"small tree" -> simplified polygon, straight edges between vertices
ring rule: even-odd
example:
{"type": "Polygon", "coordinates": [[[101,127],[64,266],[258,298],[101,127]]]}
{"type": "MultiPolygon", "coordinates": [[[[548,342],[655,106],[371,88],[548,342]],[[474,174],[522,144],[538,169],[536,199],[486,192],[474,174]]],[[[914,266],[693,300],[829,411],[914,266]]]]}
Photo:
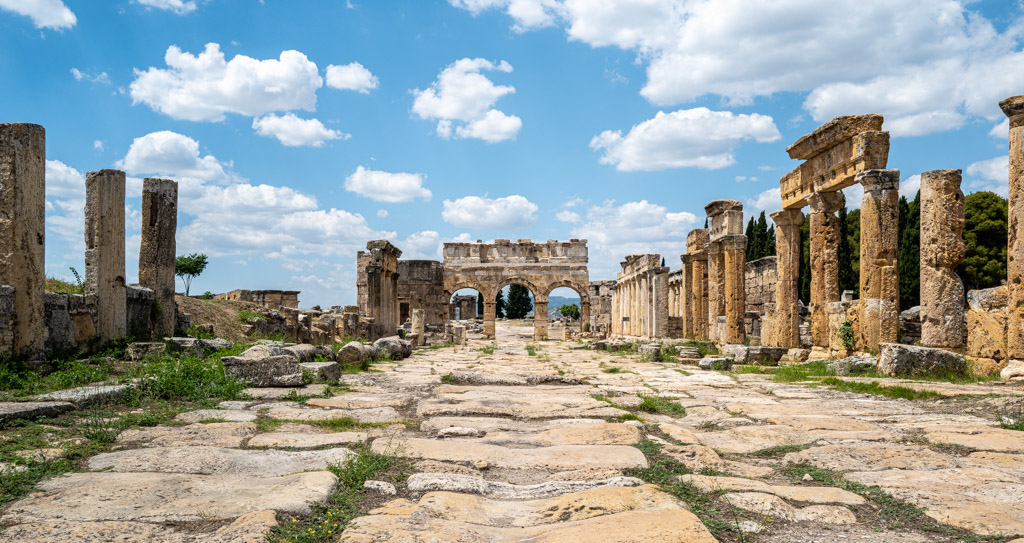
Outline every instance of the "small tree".
{"type": "Polygon", "coordinates": [[[567,305],[563,305],[558,308],[559,313],[564,317],[574,320],[579,320],[580,316],[580,312],[579,308],[577,304],[569,304],[567,305]]]}
{"type": "Polygon", "coordinates": [[[201,274],[207,266],[208,262],[207,255],[194,253],[186,256],[178,256],[176,259],[176,266],[175,275],[182,278],[183,283],[185,287],[185,295],[188,296],[191,283],[193,279],[201,274]]]}
{"type": "Polygon", "coordinates": [[[512,284],[509,288],[508,298],[505,309],[506,316],[510,319],[522,319],[533,309],[533,305],[530,299],[530,292],[525,286],[512,284]]]}

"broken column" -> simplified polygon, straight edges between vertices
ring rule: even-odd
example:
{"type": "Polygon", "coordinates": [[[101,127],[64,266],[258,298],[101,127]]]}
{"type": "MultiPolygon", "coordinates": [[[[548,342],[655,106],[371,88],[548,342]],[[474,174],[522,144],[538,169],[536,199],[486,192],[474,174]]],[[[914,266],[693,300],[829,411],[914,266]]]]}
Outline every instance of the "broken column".
{"type": "Polygon", "coordinates": [[[495,339],[495,333],[496,307],[496,301],[484,301],[483,328],[483,334],[486,339],[495,339]]]}
{"type": "Polygon", "coordinates": [[[840,301],[838,275],[838,260],[839,226],[835,212],[843,207],[845,199],[841,192],[822,192],[811,195],[809,199],[811,209],[810,218],[810,251],[811,269],[810,302],[812,340],[815,347],[828,348],[829,343],[828,332],[828,320],[826,304],[840,301]]]}
{"type": "Polygon", "coordinates": [[[965,246],[962,235],[964,224],[964,196],[961,190],[961,170],[933,170],[921,174],[920,263],[921,320],[922,324],[921,345],[928,347],[959,348],[964,345],[966,336],[964,287],[954,268],[965,258],[965,246]]]}
{"type": "Polygon", "coordinates": [[[139,280],[141,285],[154,291],[156,308],[154,322],[154,335],[160,337],[173,335],[176,323],[175,286],[176,235],[177,217],[177,182],[168,179],[146,178],[143,183],[142,202],[142,223],[139,262],[139,280]]]}
{"type": "Polygon", "coordinates": [[[724,255],[724,294],[726,323],[724,341],[729,344],[744,344],[746,338],[744,322],[746,301],[745,296],[745,276],[747,239],[745,235],[728,235],[720,239],[724,255]]]}
{"type": "Polygon", "coordinates": [[[542,301],[535,299],[534,304],[534,322],[535,340],[539,341],[548,340],[548,301],[545,299],[542,301]]]}
{"type": "Polygon", "coordinates": [[[794,348],[800,347],[799,328],[799,291],[800,245],[800,227],[805,219],[800,209],[789,209],[770,214],[775,224],[777,263],[776,301],[774,309],[775,347],[794,348]]]}
{"type": "Polygon", "coordinates": [[[1024,235],[1020,235],[1020,229],[1024,227],[1024,96],[1015,96],[1001,101],[999,105],[1009,119],[1009,185],[1007,274],[1008,296],[1007,348],[1010,365],[1007,369],[1006,376],[1024,374],[1024,235]]]}
{"type": "Polygon", "coordinates": [[[709,237],[706,229],[695,229],[687,234],[687,254],[692,265],[691,288],[691,311],[693,334],[693,338],[705,339],[709,338],[708,314],[708,298],[707,255],[704,248],[709,241],[709,237]]]}
{"type": "Polygon", "coordinates": [[[13,287],[15,321],[10,344],[0,344],[0,355],[31,357],[42,353],[46,337],[46,328],[44,320],[45,250],[44,238],[45,204],[45,129],[40,125],[16,123],[0,123],[0,284],[13,287]]]}
{"type": "Polygon", "coordinates": [[[124,336],[127,331],[126,309],[127,295],[125,277],[125,172],[116,170],[103,170],[87,173],[86,181],[85,232],[85,272],[85,294],[95,295],[97,311],[97,334],[101,340],[106,341],[124,336]]]}
{"type": "Polygon", "coordinates": [[[857,179],[864,188],[860,217],[860,281],[859,322],[861,333],[861,348],[871,351],[878,351],[880,343],[893,343],[897,341],[899,330],[898,226],[899,170],[867,170],[857,175],[857,179]]]}
{"type": "Polygon", "coordinates": [[[414,347],[425,344],[425,313],[423,308],[411,309],[411,332],[415,337],[414,347]]]}
{"type": "Polygon", "coordinates": [[[367,243],[367,252],[357,255],[357,262],[365,262],[366,290],[366,314],[373,319],[373,331],[370,339],[394,335],[399,324],[398,296],[398,259],[403,252],[386,240],[374,240],[367,243]]]}

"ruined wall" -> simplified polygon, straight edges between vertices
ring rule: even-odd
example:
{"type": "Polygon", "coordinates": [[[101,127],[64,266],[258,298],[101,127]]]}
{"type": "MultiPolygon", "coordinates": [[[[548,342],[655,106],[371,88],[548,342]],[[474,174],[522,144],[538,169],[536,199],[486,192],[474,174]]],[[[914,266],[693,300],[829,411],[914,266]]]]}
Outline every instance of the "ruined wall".
{"type": "Polygon", "coordinates": [[[368,339],[375,339],[397,333],[399,315],[398,292],[398,259],[403,252],[386,240],[372,240],[367,243],[367,252],[360,251],[357,255],[358,272],[359,280],[366,281],[361,286],[357,281],[357,288],[360,304],[360,313],[368,322],[368,339]]]}
{"type": "Polygon", "coordinates": [[[591,282],[588,287],[591,304],[591,317],[589,321],[590,325],[591,331],[595,333],[602,331],[606,332],[610,329],[612,320],[612,309],[613,289],[615,281],[607,280],[591,282]]]}
{"type": "Polygon", "coordinates": [[[448,319],[448,300],[445,295],[444,286],[444,269],[441,262],[425,260],[398,260],[398,297],[400,305],[399,322],[405,322],[406,318],[411,318],[412,312],[420,308],[424,311],[425,325],[443,325],[448,319]],[[402,308],[401,304],[408,304],[402,308]]]}
{"type": "Polygon", "coordinates": [[[621,264],[623,270],[617,273],[614,304],[617,308],[618,318],[612,325],[612,334],[630,337],[657,338],[668,337],[668,267],[661,266],[662,258],[659,254],[628,255],[621,264]]]}
{"type": "Polygon", "coordinates": [[[267,308],[276,309],[280,307],[291,308],[298,308],[300,291],[270,290],[257,290],[237,289],[225,293],[214,295],[215,299],[250,302],[255,303],[267,308]]]}
{"type": "Polygon", "coordinates": [[[471,320],[477,318],[477,297],[473,295],[457,295],[452,298],[449,304],[449,320],[471,320]]]}
{"type": "Polygon", "coordinates": [[[769,256],[751,262],[747,262],[745,266],[745,331],[748,336],[761,338],[762,344],[764,344],[764,338],[762,332],[765,317],[774,311],[776,300],[777,270],[777,256],[769,256]]]}

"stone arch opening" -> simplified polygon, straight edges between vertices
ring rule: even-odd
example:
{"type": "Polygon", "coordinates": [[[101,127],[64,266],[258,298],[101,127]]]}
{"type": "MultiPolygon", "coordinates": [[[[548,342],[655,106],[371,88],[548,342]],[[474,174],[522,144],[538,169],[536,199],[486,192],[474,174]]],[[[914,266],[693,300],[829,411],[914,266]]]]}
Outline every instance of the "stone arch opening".
{"type": "Polygon", "coordinates": [[[452,293],[445,292],[448,303],[448,317],[450,321],[459,321],[472,320],[482,317],[482,311],[478,311],[478,306],[482,304],[477,300],[484,295],[482,290],[469,286],[456,288],[452,293]]]}
{"type": "Polygon", "coordinates": [[[582,286],[575,282],[567,280],[553,282],[547,286],[547,290],[545,297],[549,304],[551,303],[552,294],[559,289],[566,289],[577,294],[579,298],[579,309],[580,317],[573,327],[581,331],[585,331],[589,328],[591,308],[589,292],[589,288],[582,286]]]}

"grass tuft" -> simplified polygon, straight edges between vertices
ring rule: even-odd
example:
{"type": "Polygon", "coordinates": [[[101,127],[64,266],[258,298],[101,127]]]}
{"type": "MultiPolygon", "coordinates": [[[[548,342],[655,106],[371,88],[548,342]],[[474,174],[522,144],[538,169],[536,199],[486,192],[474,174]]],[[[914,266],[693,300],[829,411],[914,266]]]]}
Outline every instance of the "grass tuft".
{"type": "Polygon", "coordinates": [[[641,401],[637,408],[640,411],[651,413],[659,413],[674,416],[685,416],[685,408],[679,403],[668,398],[657,396],[640,395],[641,401]]]}

